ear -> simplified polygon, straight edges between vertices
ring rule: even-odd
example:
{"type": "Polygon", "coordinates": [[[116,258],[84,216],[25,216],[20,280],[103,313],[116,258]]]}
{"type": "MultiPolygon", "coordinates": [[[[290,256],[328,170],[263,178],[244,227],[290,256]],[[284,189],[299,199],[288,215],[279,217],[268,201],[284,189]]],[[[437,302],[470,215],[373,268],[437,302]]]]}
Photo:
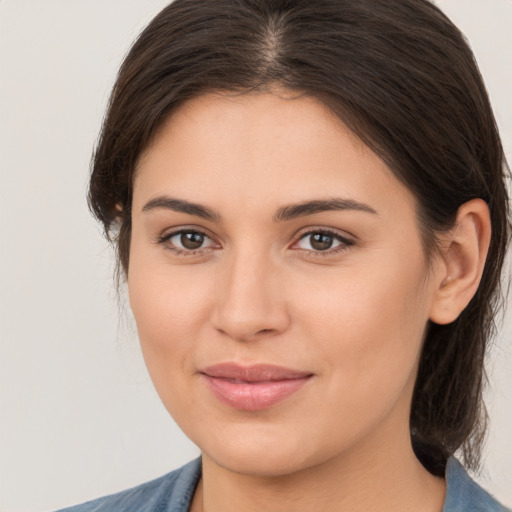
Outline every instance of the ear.
{"type": "Polygon", "coordinates": [[[437,276],[435,293],[430,312],[430,320],[438,324],[446,324],[454,322],[468,304],[476,292],[481,279],[490,243],[491,233],[491,226],[489,210],[485,202],[480,199],[475,199],[463,204],[459,209],[455,225],[446,235],[442,235],[442,242],[441,259],[437,276]]]}

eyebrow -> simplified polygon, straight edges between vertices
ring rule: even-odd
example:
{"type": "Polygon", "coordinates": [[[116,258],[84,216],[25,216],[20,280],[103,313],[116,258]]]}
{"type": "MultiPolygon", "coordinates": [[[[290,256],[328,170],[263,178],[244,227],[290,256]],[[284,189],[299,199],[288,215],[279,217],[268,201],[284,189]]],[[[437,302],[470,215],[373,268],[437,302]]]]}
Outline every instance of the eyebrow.
{"type": "MultiPolygon", "coordinates": [[[[333,211],[346,210],[366,212],[373,214],[377,214],[376,210],[366,204],[351,199],[335,198],[327,198],[325,199],[317,199],[289,205],[279,208],[273,218],[273,222],[281,222],[326,211],[333,211]]],[[[142,212],[147,212],[159,209],[167,209],[180,213],[184,213],[213,221],[221,221],[222,217],[218,212],[206,206],[180,199],[167,196],[159,196],[148,201],[142,208],[142,212]]]]}
{"type": "Polygon", "coordinates": [[[220,221],[221,217],[217,212],[205,206],[180,199],[174,198],[167,196],[159,196],[148,201],[142,208],[142,212],[147,212],[158,209],[166,209],[181,213],[185,213],[209,220],[220,221]]]}
{"type": "Polygon", "coordinates": [[[280,208],[273,217],[274,222],[282,221],[286,221],[305,216],[326,211],[347,210],[366,212],[377,215],[377,211],[368,205],[361,202],[349,199],[337,198],[329,198],[325,199],[318,199],[290,205],[280,208]]]}

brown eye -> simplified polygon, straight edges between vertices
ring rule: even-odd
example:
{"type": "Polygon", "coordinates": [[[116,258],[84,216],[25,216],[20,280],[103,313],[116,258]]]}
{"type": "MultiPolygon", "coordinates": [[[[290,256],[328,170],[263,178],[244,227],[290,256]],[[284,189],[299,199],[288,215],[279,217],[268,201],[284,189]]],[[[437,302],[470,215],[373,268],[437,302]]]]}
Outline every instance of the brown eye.
{"type": "Polygon", "coordinates": [[[204,242],[205,237],[202,233],[196,232],[184,232],[180,234],[180,239],[181,245],[186,249],[191,250],[200,249],[204,242]]]}
{"type": "Polygon", "coordinates": [[[327,231],[311,231],[311,232],[303,234],[296,244],[297,248],[312,252],[331,254],[340,250],[345,249],[354,244],[351,240],[334,233],[327,231]]]}
{"type": "Polygon", "coordinates": [[[310,243],[311,247],[315,250],[322,251],[327,250],[331,248],[334,242],[334,237],[331,235],[323,233],[318,233],[310,235],[310,243]]]}
{"type": "Polygon", "coordinates": [[[169,234],[161,238],[159,242],[165,245],[170,250],[180,253],[185,253],[189,252],[192,253],[197,250],[209,249],[215,247],[215,244],[211,238],[202,232],[194,230],[180,230],[169,234]]]}

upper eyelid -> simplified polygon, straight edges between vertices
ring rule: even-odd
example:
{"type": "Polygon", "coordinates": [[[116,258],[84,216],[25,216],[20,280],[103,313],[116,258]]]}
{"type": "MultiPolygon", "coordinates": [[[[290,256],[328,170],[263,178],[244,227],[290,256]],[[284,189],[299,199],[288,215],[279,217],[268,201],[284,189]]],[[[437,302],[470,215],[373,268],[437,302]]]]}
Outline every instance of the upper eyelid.
{"type": "Polygon", "coordinates": [[[168,228],[164,230],[157,236],[157,240],[169,239],[181,233],[192,232],[199,233],[213,240],[216,238],[208,230],[201,227],[195,226],[185,226],[183,227],[168,228]]]}
{"type": "Polygon", "coordinates": [[[297,241],[303,237],[309,235],[316,233],[325,233],[333,236],[342,240],[348,241],[355,242],[356,237],[348,232],[339,230],[334,228],[320,227],[307,227],[309,228],[304,228],[298,231],[294,236],[297,241]]]}
{"type": "MultiPolygon", "coordinates": [[[[169,228],[163,230],[161,235],[158,236],[161,238],[185,232],[198,232],[210,238],[221,238],[217,235],[212,235],[208,229],[202,227],[190,225],[181,227],[169,228]]],[[[318,232],[327,233],[344,238],[355,238],[354,236],[344,231],[343,234],[336,228],[324,227],[314,227],[301,228],[294,233],[293,238],[299,237],[318,232]]]]}

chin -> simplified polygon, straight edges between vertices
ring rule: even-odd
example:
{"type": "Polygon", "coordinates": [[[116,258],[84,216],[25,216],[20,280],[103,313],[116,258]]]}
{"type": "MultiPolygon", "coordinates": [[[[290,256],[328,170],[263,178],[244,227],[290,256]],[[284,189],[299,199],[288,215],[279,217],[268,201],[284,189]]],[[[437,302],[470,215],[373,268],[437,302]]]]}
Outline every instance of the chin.
{"type": "Polygon", "coordinates": [[[302,457],[298,457],[296,453],[291,454],[274,451],[274,453],[270,454],[262,449],[249,451],[245,450],[237,450],[235,448],[223,451],[223,453],[210,454],[204,453],[204,456],[208,457],[217,465],[228,471],[243,475],[249,475],[255,477],[268,478],[283,477],[297,472],[307,468],[309,466],[302,457]]]}
{"type": "Polygon", "coordinates": [[[243,430],[236,435],[227,435],[221,439],[210,439],[210,443],[198,444],[204,457],[209,459],[219,466],[233,473],[262,477],[281,477],[293,474],[315,466],[329,459],[334,451],[327,446],[325,450],[313,449],[311,436],[290,435],[289,431],[284,435],[279,436],[274,432],[244,432],[243,430]]]}

